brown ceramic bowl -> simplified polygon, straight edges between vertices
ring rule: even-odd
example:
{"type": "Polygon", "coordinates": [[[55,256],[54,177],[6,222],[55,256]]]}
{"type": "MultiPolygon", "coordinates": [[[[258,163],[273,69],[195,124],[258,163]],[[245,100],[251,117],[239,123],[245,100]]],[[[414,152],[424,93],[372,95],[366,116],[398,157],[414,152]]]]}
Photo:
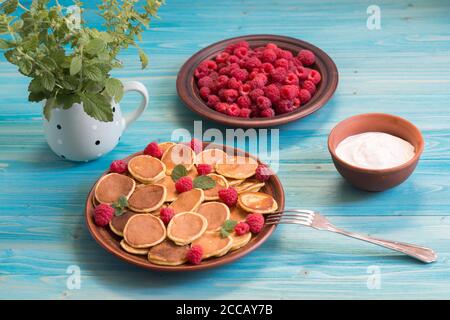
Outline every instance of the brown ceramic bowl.
{"type": "Polygon", "coordinates": [[[262,34],[264,35],[250,35],[233,38],[221,41],[213,44],[199,51],[186,61],[178,73],[177,82],[177,91],[180,98],[188,108],[205,118],[225,125],[239,127],[266,127],[284,124],[305,117],[324,106],[334,93],[338,83],[338,73],[336,65],[330,57],[323,51],[317,47],[307,42],[290,37],[262,34]],[[317,91],[310,101],[293,112],[276,116],[272,118],[255,118],[247,119],[228,116],[209,108],[200,96],[199,91],[194,78],[194,72],[196,68],[202,61],[213,58],[230,44],[245,40],[253,47],[257,47],[271,42],[276,44],[281,48],[288,50],[296,54],[302,49],[307,49],[315,53],[316,61],[312,68],[317,70],[321,73],[322,79],[317,88],[317,91]]]}
{"type": "Polygon", "coordinates": [[[341,175],[350,183],[358,188],[369,191],[382,191],[398,185],[407,179],[414,170],[424,149],[424,141],[421,133],[418,128],[408,121],[400,117],[388,114],[376,113],[369,113],[354,116],[346,119],[336,125],[331,132],[328,139],[328,148],[336,168],[341,175]],[[339,143],[346,138],[352,135],[359,134],[365,132],[384,132],[401,138],[411,143],[415,149],[415,154],[413,158],[402,165],[386,169],[368,169],[354,166],[343,161],[336,155],[335,150],[339,143]]]}
{"type": "MultiPolygon", "coordinates": [[[[120,246],[120,241],[122,238],[113,233],[108,227],[100,227],[95,224],[93,216],[94,210],[93,200],[95,183],[87,198],[85,208],[85,216],[88,229],[95,240],[105,249],[120,259],[135,265],[148,269],[159,271],[187,271],[208,269],[220,266],[234,261],[253,251],[266,241],[275,229],[276,225],[266,225],[259,234],[253,236],[249,243],[240,249],[231,252],[221,257],[216,257],[204,260],[200,265],[191,265],[187,264],[176,266],[166,266],[154,264],[148,261],[146,256],[140,256],[131,254],[123,250],[120,246]]],[[[279,210],[284,210],[285,201],[284,190],[278,177],[274,174],[266,183],[264,187],[261,191],[272,195],[279,205],[279,210]]],[[[229,152],[244,152],[237,149],[225,146],[224,151],[229,152]]],[[[122,160],[128,161],[133,157],[143,153],[138,152],[122,160]]],[[[243,153],[247,156],[252,156],[245,152],[243,153]]],[[[106,170],[102,176],[108,173],[106,170]]],[[[208,145],[204,143],[204,146],[208,145]]]]}

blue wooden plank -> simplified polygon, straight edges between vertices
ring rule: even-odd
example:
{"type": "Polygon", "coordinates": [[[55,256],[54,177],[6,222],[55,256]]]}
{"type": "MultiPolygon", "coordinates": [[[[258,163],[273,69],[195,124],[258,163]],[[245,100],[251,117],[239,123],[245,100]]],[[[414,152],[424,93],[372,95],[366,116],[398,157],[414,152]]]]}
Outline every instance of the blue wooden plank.
{"type": "MultiPolygon", "coordinates": [[[[150,91],[150,108],[129,130],[115,150],[101,159],[87,164],[76,164],[63,161],[50,152],[43,136],[40,106],[26,102],[27,80],[1,57],[0,64],[1,107],[0,130],[0,298],[187,298],[376,298],[450,298],[449,233],[450,191],[450,113],[448,106],[450,95],[450,31],[447,26],[450,3],[444,0],[420,1],[379,1],[382,15],[382,30],[371,31],[366,28],[366,10],[371,1],[346,0],[340,1],[293,0],[199,1],[178,0],[169,2],[158,12],[162,20],[155,20],[152,29],[144,34],[143,47],[150,55],[150,69],[141,72],[134,48],[121,54],[126,67],[113,73],[121,79],[142,81],[150,91]],[[150,140],[169,140],[173,128],[191,128],[198,117],[184,107],[176,96],[175,83],[178,70],[189,56],[206,45],[225,38],[252,33],[270,33],[287,35],[310,41],[327,51],[339,67],[340,79],[338,90],[328,105],[309,117],[280,128],[281,165],[279,175],[286,189],[287,207],[320,209],[341,227],[403,241],[416,242],[435,248],[441,257],[434,265],[421,265],[377,247],[325,233],[282,225],[264,246],[236,263],[203,273],[172,275],[148,272],[122,263],[101,249],[91,238],[83,223],[83,207],[85,198],[92,184],[113,159],[121,158],[144,147],[150,140]],[[403,185],[384,193],[369,193],[358,191],[345,184],[334,168],[326,148],[327,135],[334,125],[346,117],[363,112],[384,112],[398,114],[414,122],[423,132],[426,142],[425,152],[415,174],[403,185]],[[68,290],[66,268],[71,264],[80,266],[82,273],[82,290],[68,290]],[[372,291],[367,286],[369,266],[379,267],[381,272],[381,289],[372,291]]],[[[88,1],[88,22],[100,26],[93,9],[96,2],[88,1]]],[[[131,110],[138,100],[138,96],[128,96],[122,103],[124,110],[131,110]]],[[[224,127],[205,121],[203,128],[224,127]]]]}

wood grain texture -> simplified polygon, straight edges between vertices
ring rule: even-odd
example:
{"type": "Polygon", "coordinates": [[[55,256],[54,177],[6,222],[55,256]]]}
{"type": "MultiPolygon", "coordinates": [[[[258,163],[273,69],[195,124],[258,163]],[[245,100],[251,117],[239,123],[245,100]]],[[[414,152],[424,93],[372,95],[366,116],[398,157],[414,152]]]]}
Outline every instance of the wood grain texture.
{"type": "MultiPolygon", "coordinates": [[[[115,150],[97,161],[80,164],[63,161],[51,153],[44,140],[40,107],[26,101],[27,80],[1,57],[0,62],[1,107],[0,124],[0,298],[110,299],[115,298],[156,299],[185,298],[282,298],[315,299],[450,298],[450,110],[450,32],[449,23],[450,5],[446,0],[416,1],[379,1],[382,17],[382,30],[371,31],[366,28],[366,10],[372,1],[344,0],[340,1],[290,0],[203,1],[172,0],[162,7],[152,29],[144,34],[143,47],[150,55],[150,69],[141,72],[135,50],[131,49],[121,55],[126,67],[114,73],[123,80],[140,80],[147,86],[151,96],[149,109],[125,134],[115,150]],[[319,209],[340,227],[386,238],[421,244],[434,248],[439,254],[438,263],[424,265],[386,250],[340,236],[293,226],[281,226],[261,248],[233,264],[205,272],[179,275],[149,272],[120,262],[97,245],[86,231],[83,218],[83,203],[92,184],[113,159],[121,158],[144,147],[151,140],[168,141],[174,128],[192,129],[196,116],[182,105],[176,95],[175,82],[178,69],[188,57],[204,46],[224,38],[253,33],[270,33],[297,37],[319,46],[333,58],[340,72],[340,82],[335,96],[325,107],[305,119],[280,127],[281,157],[279,175],[285,187],[287,207],[319,209]],[[326,148],[327,135],[335,124],[346,117],[363,112],[388,112],[407,118],[422,130],[426,143],[425,151],[415,173],[403,185],[382,193],[367,193],[350,188],[336,172],[326,148]],[[81,267],[81,290],[68,290],[66,269],[70,264],[81,267]],[[377,290],[368,290],[369,266],[377,266],[381,273],[381,287],[377,290]]],[[[138,96],[129,95],[121,105],[126,112],[138,103],[138,96]]],[[[87,14],[89,23],[99,23],[92,9],[87,14]]],[[[204,129],[215,127],[226,129],[209,122],[203,122],[204,129]]]]}

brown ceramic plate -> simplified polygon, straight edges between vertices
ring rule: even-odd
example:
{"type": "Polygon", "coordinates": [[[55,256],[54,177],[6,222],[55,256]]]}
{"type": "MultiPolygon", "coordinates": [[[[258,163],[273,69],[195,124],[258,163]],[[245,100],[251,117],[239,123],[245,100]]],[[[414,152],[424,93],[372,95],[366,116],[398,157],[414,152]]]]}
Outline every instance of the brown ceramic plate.
{"type": "MultiPolygon", "coordinates": [[[[128,253],[121,248],[119,243],[122,238],[116,235],[107,227],[100,227],[95,224],[93,216],[94,208],[93,203],[94,189],[95,183],[86,199],[85,213],[87,226],[91,234],[98,243],[105,249],[119,258],[125,261],[144,268],[159,271],[186,271],[207,269],[217,267],[234,261],[251,252],[261,245],[272,233],[276,227],[275,225],[265,226],[259,234],[254,236],[247,245],[235,251],[228,253],[223,256],[204,260],[200,265],[191,265],[187,264],[176,266],[165,266],[154,264],[148,261],[146,256],[139,256],[128,253]]],[[[273,196],[279,205],[279,210],[284,210],[285,201],[284,190],[278,177],[273,175],[266,184],[262,191],[273,196]]],[[[143,153],[139,152],[124,159],[125,161],[129,161],[133,157],[143,153]]],[[[239,150],[225,146],[225,150],[230,152],[239,150]]],[[[246,151],[245,156],[250,156],[246,151]]],[[[107,170],[102,176],[108,173],[107,170]]]]}
{"type": "Polygon", "coordinates": [[[330,57],[323,51],[317,47],[307,42],[294,38],[275,35],[250,35],[233,38],[221,41],[213,44],[199,51],[186,61],[178,73],[177,82],[177,91],[180,98],[188,108],[206,118],[226,125],[240,127],[266,127],[284,124],[305,117],[324,106],[334,93],[338,83],[338,73],[336,65],[330,57]],[[322,74],[322,79],[315,94],[309,102],[293,112],[276,116],[272,118],[256,118],[246,119],[228,116],[218,112],[208,107],[200,96],[194,77],[194,72],[196,68],[202,61],[213,58],[228,45],[243,40],[247,41],[253,47],[264,45],[270,42],[277,44],[279,47],[290,51],[296,53],[302,49],[307,49],[315,53],[316,61],[312,68],[317,70],[322,74]]]}

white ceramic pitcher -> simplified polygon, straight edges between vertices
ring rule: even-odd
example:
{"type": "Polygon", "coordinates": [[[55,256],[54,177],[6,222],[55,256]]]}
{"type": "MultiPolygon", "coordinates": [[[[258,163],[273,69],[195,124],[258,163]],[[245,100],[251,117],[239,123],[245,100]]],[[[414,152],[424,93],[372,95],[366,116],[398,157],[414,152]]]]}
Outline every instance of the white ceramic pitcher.
{"type": "Polygon", "coordinates": [[[148,92],[145,86],[141,82],[133,81],[124,84],[124,93],[131,91],[138,92],[142,97],[139,107],[129,115],[123,116],[119,104],[113,104],[113,122],[101,122],[89,116],[84,112],[82,104],[74,104],[70,109],[56,108],[52,109],[52,113],[49,122],[44,117],[44,129],[46,138],[50,147],[56,154],[62,158],[74,161],[87,161],[96,159],[114,149],[123,133],[145,110],[148,104],[148,92]]]}

